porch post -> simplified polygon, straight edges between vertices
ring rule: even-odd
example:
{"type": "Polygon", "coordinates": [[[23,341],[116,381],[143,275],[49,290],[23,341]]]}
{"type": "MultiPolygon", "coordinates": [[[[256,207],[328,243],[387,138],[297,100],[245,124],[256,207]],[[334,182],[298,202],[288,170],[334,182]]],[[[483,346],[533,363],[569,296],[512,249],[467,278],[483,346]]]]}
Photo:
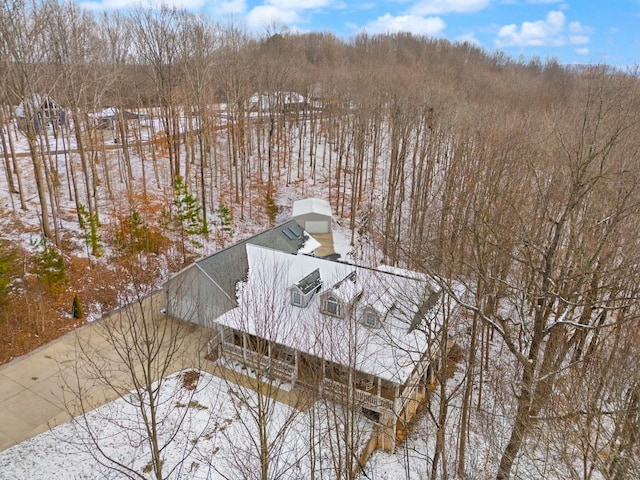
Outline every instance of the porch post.
{"type": "Polygon", "coordinates": [[[320,359],[321,363],[321,379],[319,385],[319,394],[322,395],[323,393],[323,383],[326,377],[326,362],[324,359],[320,359]]]}
{"type": "Polygon", "coordinates": [[[246,335],[243,331],[242,336],[242,352],[243,358],[245,365],[247,365],[246,346],[246,335]]]}
{"type": "Polygon", "coordinates": [[[294,369],[292,373],[291,381],[293,387],[295,384],[298,376],[299,366],[299,357],[300,355],[298,350],[294,350],[295,354],[294,355],[294,369]]]}

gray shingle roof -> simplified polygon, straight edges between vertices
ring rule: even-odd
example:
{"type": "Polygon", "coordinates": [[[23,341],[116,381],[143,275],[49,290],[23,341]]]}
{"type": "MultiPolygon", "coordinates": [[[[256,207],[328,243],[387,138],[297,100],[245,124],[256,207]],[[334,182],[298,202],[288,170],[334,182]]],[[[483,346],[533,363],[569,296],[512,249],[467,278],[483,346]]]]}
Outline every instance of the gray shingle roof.
{"type": "Polygon", "coordinates": [[[196,264],[220,286],[232,299],[236,297],[236,285],[238,281],[245,279],[248,271],[248,261],[245,245],[248,243],[294,254],[302,247],[308,237],[302,235],[303,229],[294,219],[287,222],[243,240],[229,247],[197,261],[196,264]],[[295,236],[292,232],[298,232],[299,236],[295,236]]]}

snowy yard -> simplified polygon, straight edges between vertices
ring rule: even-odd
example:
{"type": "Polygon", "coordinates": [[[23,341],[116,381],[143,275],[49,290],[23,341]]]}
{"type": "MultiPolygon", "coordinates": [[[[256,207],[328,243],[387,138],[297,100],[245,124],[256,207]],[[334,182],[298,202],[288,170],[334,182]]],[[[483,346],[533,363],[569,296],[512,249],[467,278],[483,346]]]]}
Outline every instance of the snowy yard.
{"type": "MultiPolygon", "coordinates": [[[[158,418],[162,419],[160,438],[165,441],[183,412],[188,409],[174,440],[163,454],[163,471],[168,478],[199,479],[260,478],[260,460],[257,446],[258,428],[251,403],[257,401],[257,395],[243,391],[242,396],[237,394],[239,387],[206,373],[201,373],[195,391],[187,390],[181,374],[171,377],[163,386],[158,418]]],[[[57,427],[0,453],[0,479],[93,479],[98,478],[115,479],[127,477],[101,456],[80,418],[57,427]]],[[[333,458],[336,425],[332,420],[325,403],[317,402],[307,411],[297,411],[286,405],[270,400],[268,433],[271,439],[272,476],[289,479],[305,479],[313,468],[318,478],[329,479],[335,478],[333,458]]],[[[145,428],[134,406],[124,398],[87,413],[86,420],[104,454],[134,469],[144,478],[154,478],[149,466],[149,451],[145,438],[145,428]]],[[[362,448],[371,433],[372,423],[360,417],[355,428],[360,434],[358,448],[362,448]]]]}

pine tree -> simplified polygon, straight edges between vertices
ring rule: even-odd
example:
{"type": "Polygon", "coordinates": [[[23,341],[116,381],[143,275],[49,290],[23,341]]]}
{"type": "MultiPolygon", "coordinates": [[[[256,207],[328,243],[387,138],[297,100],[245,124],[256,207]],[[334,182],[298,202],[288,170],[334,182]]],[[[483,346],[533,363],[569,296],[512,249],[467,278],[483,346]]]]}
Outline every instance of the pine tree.
{"type": "Polygon", "coordinates": [[[103,254],[101,236],[99,230],[100,224],[98,220],[98,216],[96,214],[92,215],[82,204],[78,204],[78,216],[80,227],[81,227],[87,248],[90,249],[92,256],[99,257],[103,254]]]}
{"type": "Polygon", "coordinates": [[[147,223],[135,208],[132,208],[130,215],[121,219],[119,227],[115,234],[119,249],[124,252],[131,253],[138,253],[142,252],[151,253],[158,253],[159,245],[161,238],[157,231],[152,231],[147,223]]]}
{"type": "Polygon", "coordinates": [[[193,247],[198,248],[202,248],[202,244],[192,236],[199,235],[208,233],[202,215],[202,210],[197,199],[188,190],[188,186],[180,176],[177,176],[174,185],[174,199],[173,203],[175,210],[175,216],[181,236],[182,242],[183,260],[186,261],[186,254],[185,243],[188,238],[193,247]]]}
{"type": "Polygon", "coordinates": [[[81,303],[77,294],[75,294],[73,300],[72,310],[72,314],[74,319],[79,319],[83,317],[83,312],[81,303]]]}
{"type": "Polygon", "coordinates": [[[230,210],[228,206],[224,204],[220,204],[219,208],[217,209],[217,213],[219,221],[219,230],[218,237],[220,241],[224,244],[225,240],[230,236],[232,231],[231,224],[231,214],[230,210]]]}
{"type": "Polygon", "coordinates": [[[33,273],[38,277],[39,281],[45,283],[48,288],[50,293],[55,293],[65,285],[66,281],[66,269],[63,257],[57,249],[47,241],[46,237],[43,236],[35,245],[38,250],[34,257],[35,263],[33,273]]]}
{"type": "Polygon", "coordinates": [[[267,213],[271,227],[275,225],[276,219],[278,212],[278,207],[273,197],[270,193],[267,193],[265,200],[266,202],[266,207],[267,213]]]}
{"type": "Polygon", "coordinates": [[[7,249],[0,241],[0,311],[8,301],[11,293],[14,279],[19,276],[19,267],[17,249],[13,248],[7,249]]]}

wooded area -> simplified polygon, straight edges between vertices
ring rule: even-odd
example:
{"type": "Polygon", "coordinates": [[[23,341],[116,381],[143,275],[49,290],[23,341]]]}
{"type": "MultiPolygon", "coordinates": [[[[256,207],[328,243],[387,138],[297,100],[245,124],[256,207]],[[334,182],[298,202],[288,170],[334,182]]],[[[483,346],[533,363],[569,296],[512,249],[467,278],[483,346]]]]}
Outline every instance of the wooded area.
{"type": "MultiPolygon", "coordinates": [[[[97,312],[117,307],[121,284],[112,265],[125,265],[152,286],[203,252],[274,222],[294,198],[325,191],[339,220],[351,229],[356,259],[401,266],[430,274],[467,311],[467,326],[451,333],[464,348],[464,379],[457,390],[462,399],[454,441],[440,442],[431,478],[480,478],[468,457],[470,433],[493,415],[502,419],[483,441],[495,446],[495,478],[508,479],[519,459],[544,452],[546,469],[563,478],[640,478],[638,435],[640,428],[639,265],[640,197],[639,84],[636,70],[623,72],[604,65],[576,67],[485,52],[469,44],[398,34],[340,39],[328,33],[291,33],[281,28],[255,37],[236,25],[218,25],[201,16],[170,8],[93,15],[70,2],[10,0],[0,6],[0,136],[2,157],[2,249],[0,253],[0,360],[4,361],[78,323],[69,314],[75,293],[97,312]],[[64,109],[64,118],[42,129],[25,99],[51,98],[64,109]],[[96,126],[94,113],[109,106],[120,112],[107,134],[96,126]],[[162,126],[145,138],[141,121],[128,121],[122,112],[133,112],[162,126]],[[24,117],[21,121],[14,108],[23,102],[24,117]],[[25,220],[37,213],[38,229],[25,220]],[[455,297],[462,283],[467,288],[465,297],[455,297]]],[[[433,424],[442,427],[448,415],[445,390],[433,424]]]]}

